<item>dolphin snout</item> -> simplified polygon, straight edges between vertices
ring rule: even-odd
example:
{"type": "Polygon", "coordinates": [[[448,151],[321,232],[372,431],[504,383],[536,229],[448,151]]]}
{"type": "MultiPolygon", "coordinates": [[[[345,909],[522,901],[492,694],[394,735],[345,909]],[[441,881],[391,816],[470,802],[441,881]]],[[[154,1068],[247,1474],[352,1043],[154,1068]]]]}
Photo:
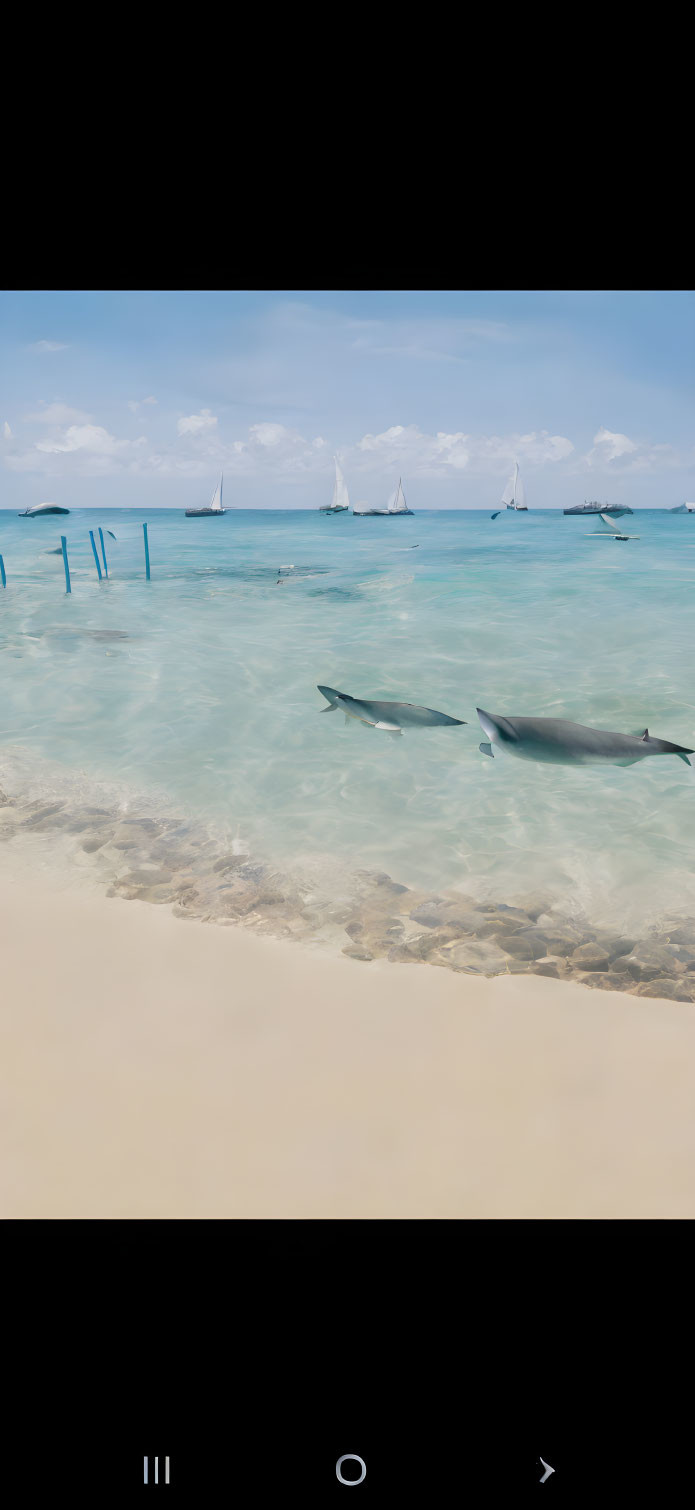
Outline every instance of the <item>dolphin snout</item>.
{"type": "Polygon", "coordinates": [[[498,732],[497,724],[494,718],[484,710],[477,708],[476,711],[478,715],[481,726],[489,739],[494,739],[498,732]]]}

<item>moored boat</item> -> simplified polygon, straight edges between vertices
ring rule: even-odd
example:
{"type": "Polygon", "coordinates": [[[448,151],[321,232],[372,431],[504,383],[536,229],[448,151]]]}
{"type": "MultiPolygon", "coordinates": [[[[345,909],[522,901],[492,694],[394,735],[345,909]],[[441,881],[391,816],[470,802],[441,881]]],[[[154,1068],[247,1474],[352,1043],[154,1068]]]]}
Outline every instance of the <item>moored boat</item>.
{"type": "Polygon", "coordinates": [[[520,478],[518,463],[515,462],[514,470],[502,495],[501,502],[508,510],[517,511],[528,511],[525,496],[523,483],[520,478]]]}
{"type": "Polygon", "coordinates": [[[20,512],[18,517],[42,517],[45,515],[66,515],[70,513],[70,509],[51,503],[42,503],[20,512]]]}
{"type": "Polygon", "coordinates": [[[365,504],[358,503],[353,506],[353,516],[395,517],[393,516],[413,515],[413,511],[408,508],[402,488],[402,480],[399,479],[398,488],[391,494],[386,509],[374,509],[365,504]]]}
{"type": "Polygon", "coordinates": [[[610,505],[596,501],[586,501],[581,505],[577,505],[563,510],[564,515],[608,514],[617,517],[625,515],[630,515],[634,512],[627,506],[610,505]]]}
{"type": "Polygon", "coordinates": [[[335,481],[332,501],[331,505],[321,505],[319,511],[328,514],[334,514],[340,512],[349,511],[349,499],[347,487],[345,480],[336,458],[334,456],[335,470],[335,481]]]}
{"type": "Polygon", "coordinates": [[[222,506],[223,473],[221,474],[219,482],[214,492],[210,505],[199,509],[185,509],[185,517],[220,517],[225,511],[222,506]]]}

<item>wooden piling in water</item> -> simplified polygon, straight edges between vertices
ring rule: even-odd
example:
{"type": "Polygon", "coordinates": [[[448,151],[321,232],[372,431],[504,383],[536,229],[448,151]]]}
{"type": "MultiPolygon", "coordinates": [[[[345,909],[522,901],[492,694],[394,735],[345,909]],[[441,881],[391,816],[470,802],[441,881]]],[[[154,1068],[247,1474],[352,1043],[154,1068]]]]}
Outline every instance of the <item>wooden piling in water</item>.
{"type": "Polygon", "coordinates": [[[6,588],[6,574],[3,557],[0,553],[0,582],[3,588],[6,588]]]}
{"type": "Polygon", "coordinates": [[[150,580],[151,575],[150,570],[150,563],[148,539],[148,528],[147,523],[143,523],[145,556],[146,580],[150,580]]]}
{"type": "Polygon", "coordinates": [[[100,582],[102,579],[102,574],[93,531],[90,529],[89,534],[90,540],[93,552],[99,580],[100,582]]]}
{"type": "Polygon", "coordinates": [[[71,594],[71,585],[67,552],[66,537],[61,535],[61,545],[64,565],[66,584],[66,594],[71,594]]]}
{"type": "Polygon", "coordinates": [[[99,527],[99,532],[103,562],[104,572],[105,577],[108,578],[108,568],[105,553],[105,549],[103,531],[102,527],[99,527]]]}

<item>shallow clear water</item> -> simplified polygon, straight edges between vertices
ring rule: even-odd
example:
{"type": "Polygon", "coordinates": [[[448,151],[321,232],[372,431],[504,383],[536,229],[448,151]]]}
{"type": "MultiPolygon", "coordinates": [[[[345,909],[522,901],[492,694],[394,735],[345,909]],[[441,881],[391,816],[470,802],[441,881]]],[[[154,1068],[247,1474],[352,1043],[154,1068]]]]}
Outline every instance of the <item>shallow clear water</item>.
{"type": "Polygon", "coordinates": [[[503,900],[539,887],[611,923],[635,926],[670,908],[695,911],[695,772],[676,759],[653,759],[631,768],[560,768],[480,755],[476,705],[501,713],[564,717],[599,727],[652,734],[695,747],[695,517],[642,511],[622,521],[640,540],[592,539],[596,520],[553,513],[501,514],[450,511],[383,520],[300,512],[229,512],[220,519],[186,519],[180,511],[97,510],[34,521],[0,514],[0,544],[9,583],[0,594],[0,751],[13,765],[39,757],[131,793],[175,804],[283,864],[309,862],[331,882],[341,870],[377,866],[409,886],[479,888],[503,900]],[[323,717],[317,682],[357,695],[422,703],[468,721],[466,727],[410,731],[397,739],[334,713],[323,717]],[[106,542],[110,580],[98,583],[87,531],[101,524],[119,537],[106,542]],[[66,534],[74,589],[66,597],[61,556],[49,555],[66,534]],[[153,580],[146,584],[141,526],[148,518],[153,580]],[[278,567],[294,565],[278,586],[278,567]]]}

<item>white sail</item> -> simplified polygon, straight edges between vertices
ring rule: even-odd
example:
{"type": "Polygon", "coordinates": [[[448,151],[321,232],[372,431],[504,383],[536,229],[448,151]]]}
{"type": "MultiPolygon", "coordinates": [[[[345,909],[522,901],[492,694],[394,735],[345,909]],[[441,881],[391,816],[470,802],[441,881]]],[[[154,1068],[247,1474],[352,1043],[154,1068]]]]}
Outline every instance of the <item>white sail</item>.
{"type": "Polygon", "coordinates": [[[343,475],[336,458],[334,458],[336,476],[332,504],[332,508],[349,508],[349,499],[347,486],[343,475]]]}
{"type": "Polygon", "coordinates": [[[517,509],[526,510],[527,507],[525,497],[524,487],[519,475],[519,465],[515,463],[513,472],[502,494],[501,503],[509,509],[517,509]]]}
{"type": "Polygon", "coordinates": [[[515,463],[515,469],[505,488],[501,498],[501,503],[509,507],[514,507],[516,477],[518,472],[518,465],[515,463]]]}
{"type": "Polygon", "coordinates": [[[210,508],[215,511],[222,511],[222,500],[223,474],[221,474],[219,482],[215,490],[211,501],[210,508]]]}
{"type": "Polygon", "coordinates": [[[355,514],[362,515],[372,513],[373,511],[370,506],[366,501],[359,501],[353,505],[353,515],[355,514]]]}
{"type": "Polygon", "coordinates": [[[398,513],[407,512],[407,507],[402,488],[402,480],[399,479],[398,487],[389,499],[387,506],[387,513],[398,513]]]}

